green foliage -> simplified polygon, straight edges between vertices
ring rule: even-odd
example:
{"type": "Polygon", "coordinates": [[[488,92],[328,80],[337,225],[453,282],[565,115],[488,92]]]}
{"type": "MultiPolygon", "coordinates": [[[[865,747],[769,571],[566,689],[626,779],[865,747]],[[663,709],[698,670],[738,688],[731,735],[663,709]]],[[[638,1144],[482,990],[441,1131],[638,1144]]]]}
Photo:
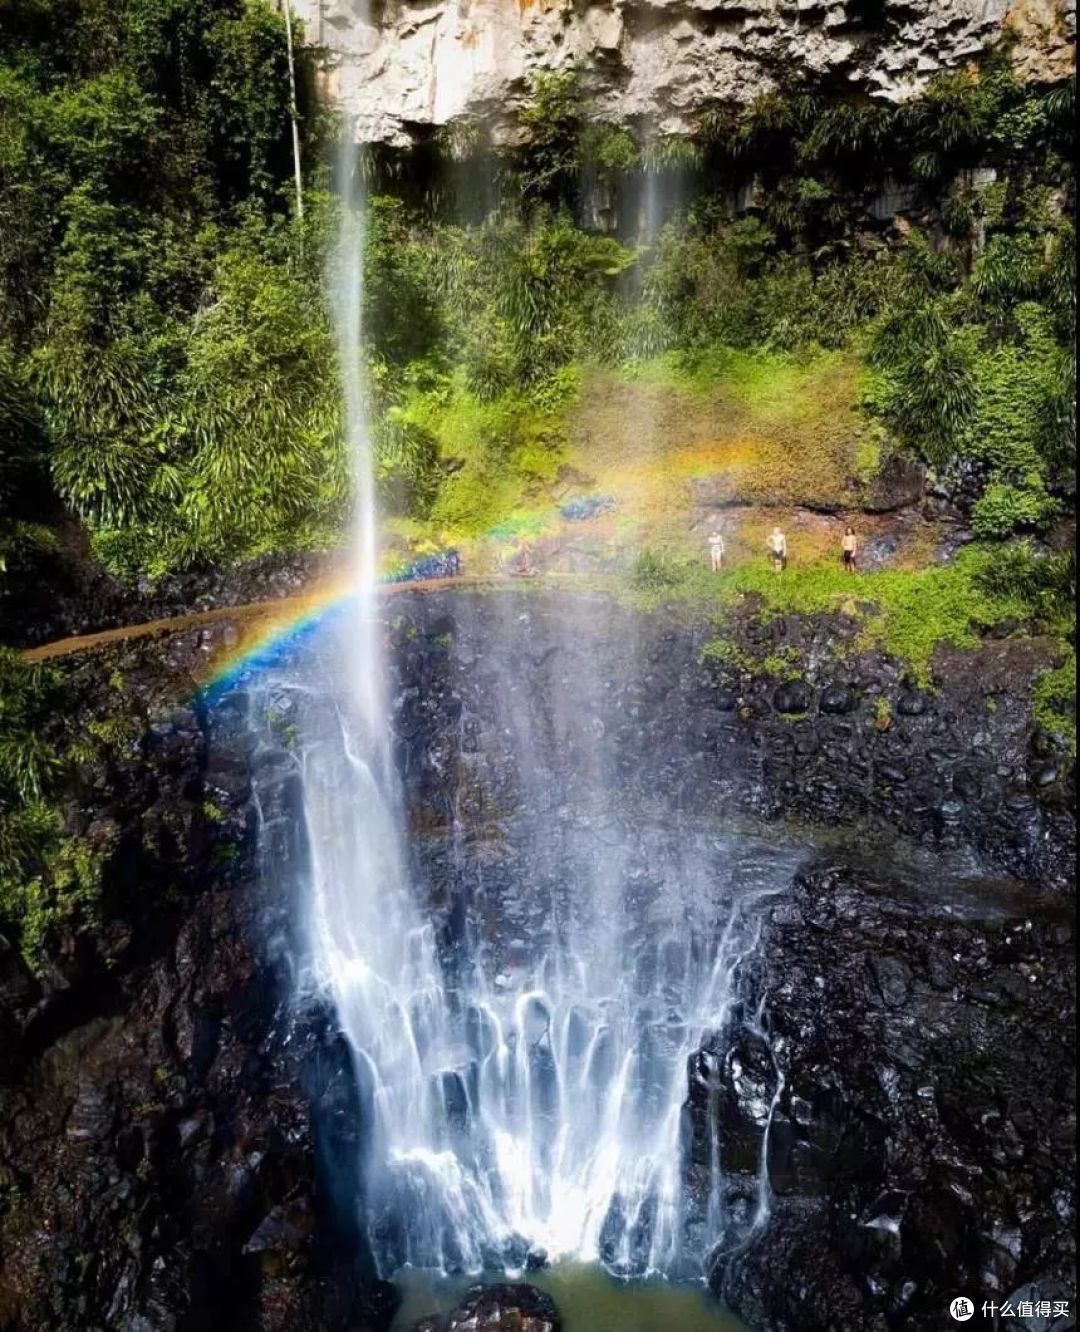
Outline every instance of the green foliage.
{"type": "MultiPolygon", "coordinates": [[[[841,611],[862,621],[860,646],[879,647],[905,663],[915,678],[929,685],[933,655],[943,643],[964,649],[978,646],[980,632],[1011,621],[1041,628],[1040,607],[1029,602],[1027,589],[1016,579],[997,577],[998,553],[993,547],[973,546],[961,552],[952,564],[932,566],[918,571],[890,570],[861,576],[856,583],[834,564],[792,565],[779,577],[767,561],[753,561],[714,576],[702,563],[651,551],[642,551],[630,574],[630,596],[643,609],[682,602],[701,607],[730,607],[748,599],[767,612],[810,615],[841,611]]],[[[796,661],[786,654],[755,666],[783,676],[796,670],[796,661]]],[[[716,654],[722,661],[726,650],[718,647],[716,654]]]]}
{"type": "Polygon", "coordinates": [[[863,617],[863,642],[881,647],[907,663],[916,677],[929,683],[932,656],[939,645],[946,643],[960,648],[977,646],[978,632],[1011,620],[1025,621],[1030,612],[1025,600],[1012,589],[989,584],[985,576],[995,559],[995,551],[973,546],[962,552],[951,565],[937,565],[916,572],[888,571],[863,576],[854,590],[850,576],[832,566],[791,567],[779,578],[763,563],[746,566],[727,575],[725,593],[757,596],[770,609],[807,614],[843,608],[863,617]]]}
{"type": "MultiPolygon", "coordinates": [[[[501,204],[480,223],[453,226],[384,192],[369,199],[364,286],[367,369],[384,501],[394,513],[479,530],[551,478],[562,453],[561,421],[585,362],[630,366],[669,352],[697,356],[706,376],[717,349],[870,348],[875,374],[866,399],[885,446],[899,442],[939,465],[971,464],[985,488],[972,517],[985,537],[1046,525],[1070,495],[1075,414],[1073,236],[1061,199],[1070,189],[1071,89],[1026,88],[996,56],[978,74],[950,73],[904,104],[777,90],[748,106],[707,114],[693,137],[650,137],[596,117],[577,69],[537,74],[517,114],[522,146],[502,155],[501,204]],[[646,178],[678,172],[687,204],[646,247],[580,227],[584,182],[600,179],[628,235],[646,178]],[[919,209],[939,218],[952,240],[868,241],[866,207],[886,177],[920,184],[919,209]],[[727,201],[754,169],[748,210],[736,215],[727,201]],[[978,189],[970,169],[991,164],[999,176],[978,189]]],[[[347,474],[322,273],[337,215],[331,201],[309,190],[306,225],[288,219],[291,169],[282,19],[268,0],[8,1],[0,21],[0,560],[36,540],[35,514],[6,514],[4,495],[19,468],[49,474],[57,496],[89,525],[93,548],[112,570],[131,577],[334,540],[348,513],[347,474]]],[[[478,127],[460,121],[442,136],[442,151],[456,160],[495,152],[478,127]]],[[[322,126],[310,100],[311,69],[300,61],[305,161],[315,162],[322,126]]],[[[379,177],[375,153],[367,155],[368,178],[405,181],[409,161],[379,177]]]]}
{"type": "Polygon", "coordinates": [[[346,481],[339,443],[339,409],[332,375],[333,347],[317,281],[297,266],[295,228],[267,226],[253,218],[225,245],[209,279],[206,306],[185,321],[163,327],[153,339],[132,332],[101,344],[73,335],[53,338],[33,354],[32,365],[46,427],[52,440],[51,465],[57,492],[96,529],[96,548],[117,571],[159,573],[206,559],[228,559],[299,541],[305,526],[338,518],[346,509],[346,481]]]}
{"type": "Polygon", "coordinates": [[[676,170],[692,170],[702,165],[703,155],[701,146],[692,139],[679,135],[668,135],[647,140],[640,151],[639,157],[640,163],[646,171],[657,172],[676,170]]]}
{"type": "Polygon", "coordinates": [[[61,766],[61,757],[47,723],[58,704],[58,681],[54,672],[40,667],[28,668],[10,650],[0,649],[0,924],[20,937],[31,902],[38,901],[43,857],[54,852],[59,844],[61,823],[46,799],[61,766]]]}
{"type": "Polygon", "coordinates": [[[685,585],[687,576],[687,562],[676,558],[667,553],[646,548],[636,555],[631,571],[631,584],[635,590],[648,595],[663,594],[685,585]]]}
{"type": "Polygon", "coordinates": [[[1037,678],[1033,687],[1033,700],[1036,719],[1047,730],[1065,740],[1071,753],[1076,754],[1076,696],[1077,666],[1075,648],[1069,648],[1059,666],[1046,670],[1037,678]]]}
{"type": "Polygon", "coordinates": [[[33,396],[26,379],[25,368],[8,345],[0,341],[0,575],[4,572],[11,557],[28,548],[50,546],[53,535],[35,519],[42,479],[42,439],[33,396]]]}
{"type": "Polygon", "coordinates": [[[520,186],[524,200],[556,202],[573,192],[581,159],[581,141],[584,110],[578,71],[572,69],[561,71],[541,71],[532,76],[527,100],[518,112],[518,121],[527,137],[520,161],[520,186]]]}
{"type": "MultiPolygon", "coordinates": [[[[423,514],[439,528],[459,535],[486,532],[520,504],[536,483],[553,480],[561,461],[564,443],[557,414],[517,390],[492,398],[478,397],[469,385],[465,372],[461,371],[433,386],[408,392],[390,414],[398,438],[412,437],[426,441],[425,458],[426,476],[438,476],[423,514]]],[[[384,488],[402,480],[403,467],[393,468],[384,447],[379,455],[384,488]]]]}
{"type": "Polygon", "coordinates": [[[931,297],[916,289],[879,319],[871,349],[871,362],[879,372],[868,396],[868,404],[906,444],[936,466],[961,458],[975,462],[985,479],[985,489],[972,508],[972,521],[978,536],[1004,538],[1016,531],[1042,527],[1060,511],[1061,503],[1052,492],[1055,485],[1069,490],[1075,439],[1075,360],[1060,335],[1053,305],[1032,298],[1048,290],[1046,247],[1027,243],[1028,237],[1009,236],[990,246],[975,268],[969,291],[931,297]]]}
{"type": "MultiPolygon", "coordinates": [[[[43,8],[32,0],[12,0],[0,14],[0,425],[4,475],[30,438],[35,460],[46,454],[56,493],[92,527],[96,546],[121,573],[154,572],[294,541],[343,508],[341,475],[327,457],[336,427],[320,273],[303,255],[319,238],[283,223],[291,161],[283,20],[263,0],[125,0],[110,6],[75,0],[43,8]],[[8,442],[11,402],[19,403],[19,438],[8,442]]],[[[307,81],[300,69],[305,114],[307,81]]]]}
{"type": "Polygon", "coordinates": [[[62,933],[75,932],[98,920],[103,907],[104,869],[115,846],[116,825],[106,818],[84,829],[79,826],[79,800],[71,800],[84,773],[92,773],[96,782],[115,766],[136,760],[143,724],[127,711],[111,712],[89,703],[76,692],[72,679],[59,666],[25,665],[13,651],[0,648],[0,933],[17,942],[30,965],[37,968],[53,953],[62,933]]]}
{"type": "Polygon", "coordinates": [[[25,666],[16,653],[6,648],[0,648],[0,800],[8,807],[31,803],[42,796],[60,763],[59,755],[42,722],[59,705],[59,681],[55,672],[46,666],[25,666]]]}
{"type": "Polygon", "coordinates": [[[972,507],[971,517],[972,527],[977,536],[986,539],[1003,539],[1018,531],[1035,529],[1045,526],[1048,520],[1057,514],[1060,506],[1038,485],[1018,486],[996,481],[990,483],[972,507]]]}
{"type": "Polygon", "coordinates": [[[586,162],[594,164],[599,175],[608,180],[633,170],[641,164],[641,156],[637,144],[629,131],[621,127],[600,123],[592,123],[585,129],[582,141],[582,152],[586,162]]]}
{"type": "Polygon", "coordinates": [[[945,300],[915,302],[889,313],[879,329],[872,352],[872,364],[883,371],[876,407],[902,438],[932,462],[942,463],[952,455],[957,437],[971,422],[977,407],[969,344],[951,321],[945,300]]]}
{"type": "Polygon", "coordinates": [[[42,871],[17,883],[0,873],[0,920],[6,918],[16,922],[21,949],[28,963],[35,968],[44,961],[63,931],[83,928],[99,919],[104,864],[108,848],[86,838],[61,835],[57,816],[43,806],[35,806],[24,812],[24,819],[33,820],[33,845],[42,871]]]}
{"type": "Polygon", "coordinates": [[[1017,601],[1023,605],[1031,627],[1037,632],[1066,637],[1072,630],[1076,595],[1076,556],[1074,550],[1051,552],[1038,548],[1026,537],[997,547],[976,574],[977,581],[991,598],[1017,601]]]}

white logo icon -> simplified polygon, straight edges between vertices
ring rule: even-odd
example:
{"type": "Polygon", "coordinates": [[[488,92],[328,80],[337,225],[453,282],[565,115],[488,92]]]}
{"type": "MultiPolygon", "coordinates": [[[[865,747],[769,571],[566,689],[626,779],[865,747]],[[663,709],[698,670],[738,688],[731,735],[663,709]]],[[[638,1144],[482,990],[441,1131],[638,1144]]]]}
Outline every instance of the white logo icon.
{"type": "Polygon", "coordinates": [[[954,1321],[965,1322],[974,1317],[975,1309],[973,1302],[965,1297],[961,1296],[953,1299],[950,1304],[949,1311],[954,1321]]]}

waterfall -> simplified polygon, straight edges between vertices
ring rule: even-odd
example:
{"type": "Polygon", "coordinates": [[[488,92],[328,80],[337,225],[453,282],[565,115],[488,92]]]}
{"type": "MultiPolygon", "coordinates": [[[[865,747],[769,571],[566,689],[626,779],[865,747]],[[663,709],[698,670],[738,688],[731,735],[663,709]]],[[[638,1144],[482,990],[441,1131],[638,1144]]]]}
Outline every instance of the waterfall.
{"type": "MultiPolygon", "coordinates": [[[[699,1276],[718,1237],[737,1243],[761,1225],[768,1204],[763,1175],[757,1208],[745,1222],[725,1214],[715,1131],[695,1147],[686,1109],[695,1059],[718,1066],[731,1030],[761,1027],[761,1007],[748,981],[761,927],[761,904],[784,878],[745,856],[736,842],[692,827],[656,792],[649,810],[626,802],[620,731],[635,723],[589,659],[596,606],[566,607],[555,676],[522,661],[500,669],[487,698],[489,734],[519,796],[507,837],[518,857],[520,880],[506,899],[492,897],[461,818],[453,819],[447,842],[462,921],[451,949],[404,839],[403,801],[393,760],[394,690],[389,687],[378,601],[374,473],[363,356],[364,185],[349,134],[339,167],[342,223],[330,271],[355,492],[354,597],[326,625],[300,668],[287,661],[260,681],[269,767],[281,767],[280,718],[288,717],[307,863],[297,872],[307,956],[300,988],[330,1001],[353,1057],[362,1143],[352,1187],[371,1253],[385,1276],[405,1266],[449,1271],[519,1270],[545,1256],[602,1262],[616,1274],[699,1276]]],[[[528,618],[511,595],[492,620],[470,626],[475,643],[528,644],[528,618]]],[[[646,677],[631,635],[626,640],[626,682],[640,692],[646,677]]]]}

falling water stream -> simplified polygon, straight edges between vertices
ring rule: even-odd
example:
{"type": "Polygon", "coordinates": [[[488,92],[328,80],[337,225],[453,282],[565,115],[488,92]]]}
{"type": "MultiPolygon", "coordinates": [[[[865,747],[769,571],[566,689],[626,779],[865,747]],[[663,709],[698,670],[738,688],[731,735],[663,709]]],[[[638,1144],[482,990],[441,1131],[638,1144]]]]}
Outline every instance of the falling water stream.
{"type": "MultiPolygon", "coordinates": [[[[467,901],[456,952],[449,957],[404,840],[402,799],[392,758],[394,706],[376,596],[377,547],[372,451],[363,378],[362,305],[363,188],[351,148],[340,162],[342,224],[331,272],[357,512],[354,546],[355,597],[325,630],[318,684],[283,665],[261,683],[270,696],[292,698],[306,850],[302,911],[307,950],[301,988],[329,997],[354,1058],[364,1142],[355,1191],[375,1263],[386,1276],[406,1268],[439,1272],[521,1271],[541,1258],[598,1264],[621,1276],[699,1278],[722,1231],[728,1244],[748,1240],[767,1217],[764,1157],[756,1202],[737,1216],[725,1216],[715,1144],[694,1188],[689,1186],[688,1070],[694,1062],[716,1084],[735,1026],[766,1040],[762,1003],[747,984],[761,928],[761,905],[788,876],[735,841],[683,827],[675,809],[653,808],[644,841],[641,817],[623,801],[618,752],[603,723],[610,685],[589,669],[589,631],[596,612],[566,613],[564,635],[584,666],[541,683],[506,672],[490,700],[503,757],[520,795],[514,835],[525,872],[508,900],[467,901]],[[564,790],[552,789],[552,727],[555,753],[565,753],[564,790]]],[[[483,881],[455,824],[448,833],[459,876],[483,881]]],[[[529,630],[513,599],[496,632],[506,643],[529,630]]],[[[765,1093],[754,1111],[765,1137],[774,1099],[765,1093]]]]}

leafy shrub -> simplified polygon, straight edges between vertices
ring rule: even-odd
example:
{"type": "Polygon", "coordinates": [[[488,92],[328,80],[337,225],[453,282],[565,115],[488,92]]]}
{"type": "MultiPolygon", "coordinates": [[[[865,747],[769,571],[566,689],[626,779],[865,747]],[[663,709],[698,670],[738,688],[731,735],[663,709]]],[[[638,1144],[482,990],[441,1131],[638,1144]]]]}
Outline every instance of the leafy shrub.
{"type": "Polygon", "coordinates": [[[647,548],[636,555],[631,574],[631,580],[634,587],[642,591],[651,592],[660,592],[676,587],[683,581],[684,571],[682,564],[666,554],[647,548]]]}
{"type": "Polygon", "coordinates": [[[1076,751],[1076,696],[1077,666],[1075,650],[1070,648],[1065,654],[1061,664],[1042,673],[1035,682],[1033,689],[1033,701],[1036,718],[1049,731],[1063,737],[1072,753],[1076,751]]]}
{"type": "Polygon", "coordinates": [[[1070,631],[1076,594],[1076,551],[1053,552],[1036,548],[1029,539],[1020,539],[999,547],[992,559],[987,560],[976,574],[976,581],[994,598],[1018,601],[1024,605],[1033,627],[1040,632],[1064,636],[1070,631]]]}
{"type": "Polygon", "coordinates": [[[995,481],[988,485],[971,510],[972,527],[977,536],[986,539],[1003,539],[1018,531],[1040,528],[1060,510],[1058,504],[1037,485],[1022,487],[995,481]]]}
{"type": "Polygon", "coordinates": [[[942,462],[954,452],[959,435],[972,423],[978,401],[972,375],[972,349],[969,340],[952,323],[944,300],[919,302],[889,313],[878,330],[870,361],[882,371],[876,407],[900,436],[931,462],[942,462]]]}

